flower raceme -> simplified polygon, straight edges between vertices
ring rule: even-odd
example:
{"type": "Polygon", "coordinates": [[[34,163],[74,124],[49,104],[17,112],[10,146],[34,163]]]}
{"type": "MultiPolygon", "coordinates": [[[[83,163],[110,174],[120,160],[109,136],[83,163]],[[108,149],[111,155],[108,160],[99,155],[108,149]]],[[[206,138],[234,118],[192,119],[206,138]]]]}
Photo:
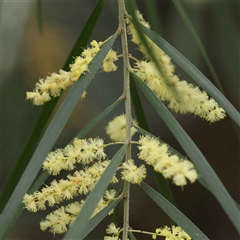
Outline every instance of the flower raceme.
{"type": "MultiPolygon", "coordinates": [[[[108,144],[104,143],[103,139],[99,138],[80,139],[76,138],[68,145],[64,149],[60,149],[50,152],[43,163],[43,169],[52,175],[56,175],[65,170],[70,171],[75,169],[79,163],[83,167],[79,170],[75,170],[73,174],[67,175],[66,179],[54,180],[47,186],[43,187],[40,191],[36,191],[32,194],[25,194],[23,201],[26,209],[32,212],[40,210],[45,210],[47,206],[52,207],[60,204],[64,201],[70,200],[80,195],[87,195],[91,192],[110,162],[105,152],[105,148],[114,144],[125,144],[122,138],[117,138],[112,137],[114,130],[121,131],[121,127],[125,128],[126,122],[125,115],[120,115],[114,119],[106,129],[110,138],[123,141],[119,142],[113,142],[108,144]],[[117,118],[120,117],[121,121],[117,118]]],[[[197,178],[197,173],[192,163],[187,160],[182,160],[176,155],[170,155],[167,144],[161,144],[158,139],[148,136],[140,136],[139,141],[132,141],[132,144],[136,144],[139,149],[138,158],[146,164],[151,165],[156,172],[160,172],[165,178],[171,178],[174,184],[178,186],[183,186],[187,184],[187,179],[193,183],[197,178]]],[[[77,214],[81,209],[83,201],[73,203],[58,209],[49,214],[40,224],[42,230],[49,229],[51,232],[59,234],[67,231],[67,227],[71,225],[77,214]]],[[[140,184],[146,178],[147,172],[146,168],[144,164],[138,167],[133,159],[127,159],[118,169],[121,179],[132,184],[140,184]]],[[[108,205],[112,200],[116,198],[116,190],[112,189],[106,191],[104,196],[97,206],[92,216],[108,205]]],[[[115,174],[110,183],[113,184],[119,181],[115,174]]],[[[134,127],[133,134],[137,131],[134,127]]]]}
{"type": "Polygon", "coordinates": [[[214,122],[224,118],[225,116],[225,112],[217,103],[214,99],[210,99],[206,92],[201,90],[197,87],[184,81],[180,81],[176,75],[170,75],[168,79],[171,84],[166,84],[166,83],[153,62],[149,61],[138,61],[135,65],[134,71],[138,77],[144,81],[149,87],[161,100],[169,102],[168,107],[176,112],[179,112],[183,114],[188,113],[192,113],[210,122],[214,122]]]}
{"type": "MultiPolygon", "coordinates": [[[[169,102],[168,107],[176,112],[182,113],[183,114],[188,113],[192,113],[210,122],[214,122],[218,121],[222,119],[226,116],[223,108],[219,107],[218,103],[213,99],[209,98],[209,97],[205,91],[202,91],[197,87],[192,84],[189,84],[185,81],[180,81],[179,77],[174,74],[174,66],[171,62],[171,58],[167,55],[154,43],[147,37],[146,38],[150,47],[161,67],[163,73],[161,73],[153,62],[147,51],[145,47],[142,43],[134,26],[129,19],[128,22],[128,32],[132,38],[131,40],[138,46],[140,51],[144,54],[146,60],[140,61],[136,61],[135,65],[133,70],[141,80],[145,82],[154,93],[163,101],[169,102]]],[[[150,25],[143,19],[142,14],[138,11],[136,11],[136,15],[139,22],[145,26],[145,27],[150,28],[150,25]]]]}
{"type": "MultiPolygon", "coordinates": [[[[73,85],[80,77],[81,75],[85,74],[88,70],[88,66],[92,61],[95,56],[99,51],[101,47],[104,43],[93,40],[90,44],[92,46],[86,49],[82,52],[80,56],[76,57],[74,62],[68,66],[71,68],[68,72],[61,69],[58,73],[53,73],[45,79],[40,79],[38,83],[36,83],[35,88],[32,92],[26,92],[26,99],[32,100],[34,105],[41,105],[48,101],[49,101],[53,98],[60,96],[61,92],[69,86],[73,85]]],[[[111,49],[105,58],[103,62],[102,69],[106,72],[116,71],[117,67],[114,63],[118,58],[116,52],[111,49]]],[[[84,98],[87,92],[83,92],[82,98],[84,98]]]]}
{"type": "Polygon", "coordinates": [[[153,167],[155,171],[160,173],[166,178],[172,178],[175,185],[179,186],[183,186],[187,184],[187,179],[192,183],[196,181],[197,177],[197,173],[195,169],[193,164],[188,160],[184,160],[180,159],[177,155],[170,155],[167,144],[162,144],[155,138],[148,136],[141,136],[139,142],[140,145],[138,147],[140,151],[138,158],[144,161],[149,165],[153,167]]]}
{"type": "MultiPolygon", "coordinates": [[[[41,191],[36,191],[31,195],[26,194],[23,201],[26,205],[26,208],[30,211],[35,212],[39,210],[45,210],[47,205],[51,207],[64,201],[65,200],[69,200],[79,195],[86,195],[91,192],[94,187],[96,183],[102,175],[104,171],[110,163],[110,160],[104,160],[106,161],[94,163],[91,167],[86,167],[82,170],[75,171],[74,174],[67,176],[67,179],[62,179],[59,181],[53,180],[49,186],[43,187],[41,191]]],[[[111,183],[117,183],[118,179],[114,176],[111,183]]]]}
{"type": "Polygon", "coordinates": [[[104,143],[103,139],[98,138],[82,139],[75,138],[72,143],[68,145],[63,149],[58,149],[54,151],[49,153],[47,157],[43,163],[43,169],[48,171],[49,174],[55,175],[59,174],[61,170],[73,170],[76,163],[88,164],[92,162],[96,159],[99,161],[106,158],[106,154],[104,152],[104,143]]]}
{"type": "MultiPolygon", "coordinates": [[[[81,200],[80,202],[74,202],[67,205],[66,206],[62,206],[56,210],[47,215],[45,219],[40,222],[40,227],[42,231],[44,231],[48,229],[54,234],[61,234],[67,231],[68,230],[68,226],[71,226],[81,209],[85,201],[81,200]]],[[[115,199],[116,190],[112,190],[108,191],[108,189],[105,193],[104,198],[101,198],[93,213],[91,217],[93,217],[99,212],[106,207],[109,203],[115,199]]],[[[114,212],[110,210],[109,215],[113,213],[114,212]]]]}

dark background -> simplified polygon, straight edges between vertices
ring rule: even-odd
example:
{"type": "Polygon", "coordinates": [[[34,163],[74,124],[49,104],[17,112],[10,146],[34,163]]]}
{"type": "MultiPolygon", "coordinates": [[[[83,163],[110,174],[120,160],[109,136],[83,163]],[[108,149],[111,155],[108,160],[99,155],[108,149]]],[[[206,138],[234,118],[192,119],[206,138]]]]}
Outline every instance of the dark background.
{"type": "MultiPolygon", "coordinates": [[[[36,122],[42,107],[33,106],[30,101],[25,101],[25,93],[33,89],[36,81],[54,71],[58,71],[63,65],[70,51],[96,2],[92,0],[86,1],[42,1],[43,33],[39,31],[37,19],[37,8],[36,1],[20,2],[3,2],[1,12],[1,137],[1,186],[26,142],[36,122]]],[[[183,1],[182,3],[190,17],[208,53],[229,101],[239,110],[239,1],[217,1],[213,2],[203,1],[183,1]]],[[[239,202],[239,140],[229,117],[215,124],[211,124],[191,115],[184,115],[174,114],[182,126],[198,146],[220,178],[235,201],[239,202]]],[[[238,239],[237,233],[215,198],[198,183],[190,184],[182,189],[175,186],[169,181],[171,187],[179,209],[188,217],[211,239],[238,239]]],[[[64,147],[74,135],[94,117],[112,102],[121,95],[122,91],[121,59],[118,63],[119,68],[118,72],[106,74],[100,71],[91,84],[88,90],[87,98],[79,103],[56,144],[55,147],[64,147]]],[[[211,80],[212,78],[196,44],[171,1],[157,1],[156,9],[159,24],[155,30],[184,55],[211,80]]],[[[138,186],[133,186],[131,192],[131,201],[130,224],[132,228],[150,231],[171,223],[165,214],[144,193],[138,186]]],[[[39,227],[39,221],[45,217],[46,211],[30,213],[25,210],[6,239],[61,239],[61,236],[54,236],[47,232],[42,232],[39,227]]],[[[117,8],[117,1],[107,1],[103,12],[91,38],[99,41],[103,41],[116,31],[118,25],[117,8]]],[[[142,98],[150,128],[155,135],[161,138],[184,155],[184,152],[161,120],[146,101],[142,98]]],[[[101,136],[109,141],[105,133],[105,127],[108,121],[125,110],[122,104],[95,128],[90,132],[89,137],[101,136]]],[[[87,239],[102,239],[106,228],[112,219],[108,217],[99,226],[87,239]]],[[[138,1],[139,8],[146,20],[149,19],[145,1],[138,1]]],[[[149,169],[146,181],[157,189],[153,172],[149,169]]],[[[176,73],[183,79],[193,82],[186,74],[176,67],[176,73]]],[[[136,46],[130,43],[130,52],[135,56],[141,56],[136,50],[136,46]]],[[[113,49],[121,51],[119,39],[113,49]]],[[[137,239],[147,239],[146,235],[136,235],[137,239]]],[[[63,99],[66,91],[61,98],[63,99]]]]}

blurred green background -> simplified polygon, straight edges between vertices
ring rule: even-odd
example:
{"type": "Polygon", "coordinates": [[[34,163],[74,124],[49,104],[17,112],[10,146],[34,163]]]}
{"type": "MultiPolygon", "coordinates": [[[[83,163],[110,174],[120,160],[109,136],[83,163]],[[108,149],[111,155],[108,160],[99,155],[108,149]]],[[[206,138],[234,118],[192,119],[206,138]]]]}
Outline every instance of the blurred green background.
{"type": "MultiPolygon", "coordinates": [[[[39,24],[37,18],[37,1],[15,2],[5,1],[1,2],[1,132],[1,187],[27,141],[41,111],[42,107],[33,106],[30,101],[25,101],[25,93],[32,90],[38,79],[46,77],[48,73],[56,72],[62,67],[78,36],[97,1],[93,0],[85,1],[42,1],[41,9],[42,13],[42,31],[39,30],[39,24]]],[[[239,74],[239,41],[240,5],[239,1],[222,2],[218,1],[183,1],[182,4],[189,15],[208,53],[228,99],[240,111],[239,96],[240,91],[239,74]]],[[[210,124],[194,116],[174,114],[182,126],[201,150],[226,187],[233,199],[240,202],[239,189],[239,143],[237,135],[229,118],[214,124],[210,124]]],[[[177,205],[181,211],[195,223],[210,239],[238,239],[237,233],[214,197],[198,183],[190,184],[182,189],[174,186],[170,183],[177,205]]],[[[79,103],[54,147],[63,147],[94,117],[121,95],[122,91],[121,59],[118,63],[119,68],[117,72],[107,74],[100,71],[89,87],[87,97],[79,103]]],[[[172,2],[156,0],[154,8],[157,14],[158,22],[151,23],[152,10],[147,8],[147,1],[137,1],[140,10],[156,31],[185,56],[211,80],[212,77],[201,55],[197,46],[172,2]]],[[[153,231],[158,227],[171,224],[166,215],[136,186],[132,186],[130,224],[135,229],[153,231]]],[[[47,210],[31,214],[25,210],[6,239],[61,239],[61,236],[54,236],[47,232],[42,232],[39,227],[39,221],[45,217],[47,210]]],[[[107,1],[104,9],[92,35],[91,40],[103,41],[116,31],[118,24],[118,16],[117,1],[107,1]]],[[[165,125],[153,110],[151,106],[141,97],[151,131],[184,155],[184,153],[165,125]]],[[[101,136],[109,141],[105,133],[105,127],[108,121],[125,110],[122,104],[94,129],[90,132],[89,137],[101,136]]],[[[101,239],[111,218],[107,217],[87,239],[101,239]]],[[[186,74],[176,67],[176,73],[182,79],[192,82],[186,74]]],[[[157,188],[150,168],[146,181],[157,188]]],[[[134,45],[130,43],[130,53],[141,58],[134,45]]],[[[121,45],[119,39],[113,48],[121,53],[121,45]]],[[[142,235],[136,235],[137,239],[150,239],[142,235]]],[[[64,96],[67,91],[61,96],[60,103],[64,96]]]]}

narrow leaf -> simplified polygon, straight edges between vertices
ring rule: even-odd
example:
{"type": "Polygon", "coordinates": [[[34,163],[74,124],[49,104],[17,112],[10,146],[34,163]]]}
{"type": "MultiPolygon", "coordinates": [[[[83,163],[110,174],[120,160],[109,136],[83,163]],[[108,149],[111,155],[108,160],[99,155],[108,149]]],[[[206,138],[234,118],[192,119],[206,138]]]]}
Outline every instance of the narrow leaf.
{"type": "Polygon", "coordinates": [[[123,99],[120,96],[120,98],[108,107],[103,111],[95,118],[88,123],[76,136],[78,138],[82,138],[92,129],[103,119],[114,109],[121,103],[123,99]]]}
{"type": "MultiPolygon", "coordinates": [[[[46,172],[48,171],[44,171],[38,178],[30,188],[27,192],[29,193],[27,194],[31,194],[37,189],[39,189],[49,176],[50,175],[46,172]]],[[[11,230],[12,227],[20,216],[24,210],[24,205],[21,201],[16,211],[13,214],[11,221],[6,230],[6,234],[7,233],[11,230]]]]}
{"type": "Polygon", "coordinates": [[[68,94],[61,106],[59,108],[52,121],[47,129],[26,169],[14,191],[10,199],[6,205],[1,215],[2,231],[0,236],[6,235],[6,230],[11,222],[15,212],[21,202],[24,195],[27,191],[33,182],[37,175],[41,167],[42,163],[58,138],[61,132],[78,102],[82,94],[87,87],[90,83],[97,71],[101,65],[103,60],[112,46],[118,36],[116,32],[106,43],[105,43],[101,49],[94,58],[89,66],[89,71],[78,80],[71,89],[68,94]]]}
{"type": "Polygon", "coordinates": [[[171,83],[168,76],[167,77],[166,73],[159,62],[158,63],[156,55],[153,51],[146,36],[142,30],[141,27],[142,26],[138,21],[136,14],[133,0],[129,0],[131,1],[128,1],[128,8],[131,15],[131,19],[130,19],[136,30],[138,35],[141,40],[142,45],[143,44],[150,59],[153,61],[162,77],[164,82],[167,84],[171,84],[171,83]]]}
{"type": "Polygon", "coordinates": [[[42,34],[43,32],[43,28],[42,13],[42,2],[41,0],[37,0],[37,5],[36,9],[37,13],[36,15],[37,15],[38,28],[40,33],[42,34]]]}
{"type": "Polygon", "coordinates": [[[198,172],[202,177],[210,189],[213,194],[217,199],[221,205],[231,221],[238,231],[240,231],[238,224],[239,220],[239,211],[231,197],[218,177],[205,158],[198,148],[192,140],[179,124],[162,102],[158,98],[146,84],[133,73],[130,73],[134,76],[135,81],[155,110],[163,120],[168,127],[179,143],[194,163],[198,172]]]}
{"type": "Polygon", "coordinates": [[[121,163],[126,151],[126,145],[123,145],[114,156],[110,163],[97,183],[93,190],[90,194],[86,200],[79,214],[71,227],[65,235],[63,239],[83,239],[84,233],[88,222],[94,210],[102,196],[113,176],[121,163]]]}
{"type": "Polygon", "coordinates": [[[98,1],[90,15],[88,19],[75,44],[66,61],[64,65],[63,69],[67,71],[69,70],[69,64],[71,64],[74,56],[78,56],[82,52],[84,47],[86,46],[89,39],[99,18],[105,4],[105,0],[98,0],[98,1]]]}
{"type": "Polygon", "coordinates": [[[195,240],[199,240],[208,239],[208,237],[196,226],[181,212],[173,205],[159,193],[157,192],[144,182],[141,182],[140,186],[147,194],[164,212],[175,222],[186,232],[187,232],[190,237],[195,240]]]}
{"type": "Polygon", "coordinates": [[[224,93],[224,91],[220,81],[216,73],[209,57],[206,51],[198,34],[190,19],[179,0],[172,0],[176,8],[180,15],[187,27],[195,41],[206,63],[210,71],[214,81],[219,90],[221,90],[222,93],[224,93]]]}
{"type": "MultiPolygon", "coordinates": [[[[116,205],[114,209],[114,211],[112,215],[111,222],[116,223],[117,226],[119,222],[120,205],[120,203],[116,205]]],[[[120,194],[122,193],[120,192],[123,189],[120,187],[118,191],[119,192],[121,193],[120,194]]],[[[121,183],[122,185],[122,182],[121,183]]]]}
{"type": "Polygon", "coordinates": [[[149,131],[149,127],[147,121],[142,105],[137,89],[134,81],[131,75],[130,78],[130,86],[131,98],[133,105],[136,116],[138,123],[139,126],[149,131]]]}
{"type": "Polygon", "coordinates": [[[161,37],[154,32],[142,25],[141,26],[141,30],[159,47],[167,54],[171,57],[173,61],[181,67],[195,82],[199,85],[214,99],[219,103],[233,120],[240,126],[240,114],[236,109],[227,99],[210,81],[206,76],[202,73],[187,59],[171,45],[161,37]]]}
{"type": "MultiPolygon", "coordinates": [[[[17,184],[33,153],[41,136],[42,132],[46,125],[51,115],[51,114],[57,103],[59,98],[58,97],[53,99],[49,102],[45,104],[40,115],[35,127],[33,130],[25,147],[19,156],[7,179],[3,189],[1,190],[0,197],[1,204],[0,205],[0,213],[3,209],[8,200],[17,184]]],[[[105,2],[105,0],[99,0],[89,17],[75,44],[69,56],[64,65],[63,69],[67,71],[69,70],[69,65],[72,61],[74,56],[80,55],[84,47],[86,46],[90,36],[101,13],[105,2]]]]}
{"type": "Polygon", "coordinates": [[[148,19],[152,29],[159,34],[160,34],[161,30],[160,18],[158,8],[158,2],[156,1],[143,1],[144,7],[146,9],[147,19],[148,19]]]}
{"type": "Polygon", "coordinates": [[[128,236],[129,234],[130,240],[137,240],[135,236],[134,236],[132,232],[129,231],[128,236]]]}
{"type": "Polygon", "coordinates": [[[108,214],[112,209],[120,203],[121,199],[122,198],[117,198],[119,199],[115,200],[112,202],[106,207],[102,210],[95,216],[89,220],[85,229],[85,230],[82,235],[82,238],[84,238],[99,224],[108,214]]]}

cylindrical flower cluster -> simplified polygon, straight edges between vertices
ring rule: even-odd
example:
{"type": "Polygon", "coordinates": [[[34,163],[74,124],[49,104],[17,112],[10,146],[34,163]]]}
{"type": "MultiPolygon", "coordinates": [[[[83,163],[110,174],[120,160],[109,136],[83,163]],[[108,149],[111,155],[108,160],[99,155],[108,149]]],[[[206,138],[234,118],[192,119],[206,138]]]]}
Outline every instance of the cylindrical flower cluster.
{"type": "MultiPolygon", "coordinates": [[[[44,231],[48,229],[54,234],[61,234],[67,231],[69,226],[73,223],[81,209],[85,201],[81,199],[81,202],[77,202],[71,203],[56,210],[47,215],[45,219],[40,222],[40,229],[44,231]]],[[[104,198],[101,198],[93,213],[91,217],[93,217],[99,212],[106,207],[109,203],[115,199],[116,190],[107,190],[105,193],[104,198]]],[[[112,211],[108,214],[112,214],[113,212],[112,211]]]]}
{"type": "Polygon", "coordinates": [[[192,84],[188,84],[186,81],[182,81],[175,75],[170,73],[168,78],[170,84],[166,84],[166,83],[156,67],[152,62],[144,61],[140,61],[135,64],[134,71],[138,77],[142,80],[146,82],[150,89],[163,101],[169,102],[168,107],[176,112],[179,112],[183,114],[188,113],[192,113],[208,121],[213,122],[217,121],[225,117],[225,111],[218,104],[215,100],[210,98],[205,91],[202,91],[197,87],[192,84]]]}
{"type": "MultiPolygon", "coordinates": [[[[35,88],[32,92],[26,92],[26,99],[31,99],[34,105],[42,105],[46,102],[52,100],[50,99],[55,97],[60,96],[62,90],[66,89],[67,87],[72,85],[79,79],[81,75],[85,74],[88,70],[88,67],[97,53],[99,52],[100,48],[103,44],[103,42],[98,42],[94,40],[90,43],[91,47],[86,49],[82,52],[80,56],[76,57],[73,63],[69,65],[71,71],[67,72],[60,69],[59,74],[53,73],[45,79],[40,79],[38,83],[36,83],[35,88]]],[[[118,58],[116,52],[112,50],[110,50],[103,62],[102,69],[106,72],[116,71],[117,67],[114,63],[118,58]]],[[[87,92],[83,92],[82,98],[84,98],[87,92]]]]}
{"type": "MultiPolygon", "coordinates": [[[[32,194],[25,194],[23,202],[28,210],[34,212],[46,209],[46,204],[49,206],[53,206],[62,202],[62,201],[71,199],[76,196],[83,194],[85,195],[92,191],[96,183],[99,179],[109,164],[111,160],[104,160],[106,161],[94,163],[91,167],[87,167],[83,170],[75,171],[74,175],[68,175],[66,180],[62,179],[58,182],[55,180],[51,182],[50,186],[43,187],[41,191],[36,191],[32,194]]],[[[114,176],[111,183],[117,183],[118,179],[114,176]]]]}
{"type": "Polygon", "coordinates": [[[48,171],[49,174],[54,175],[59,174],[61,170],[73,170],[76,163],[87,164],[91,163],[95,159],[99,160],[107,158],[104,152],[104,143],[103,139],[98,138],[82,139],[75,138],[72,144],[67,145],[64,149],[58,149],[54,151],[49,153],[47,157],[43,163],[43,169],[48,171]]]}
{"type": "Polygon", "coordinates": [[[176,155],[171,155],[168,151],[168,147],[166,144],[162,144],[156,139],[149,136],[141,136],[140,141],[139,139],[140,146],[138,147],[140,151],[138,155],[139,159],[144,161],[153,167],[155,171],[160,173],[166,178],[172,178],[175,185],[179,186],[183,186],[187,184],[187,178],[192,184],[197,178],[197,173],[195,169],[193,164],[188,160],[182,160],[176,155]]]}

